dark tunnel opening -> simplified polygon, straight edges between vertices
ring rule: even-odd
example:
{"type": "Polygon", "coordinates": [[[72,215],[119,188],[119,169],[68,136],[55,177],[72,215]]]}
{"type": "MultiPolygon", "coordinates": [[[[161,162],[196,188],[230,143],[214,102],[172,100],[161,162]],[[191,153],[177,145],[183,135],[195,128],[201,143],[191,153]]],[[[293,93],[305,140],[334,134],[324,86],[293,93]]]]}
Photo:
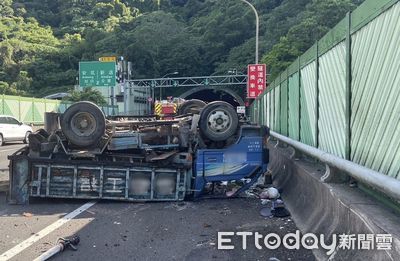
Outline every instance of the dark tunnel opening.
{"type": "Polygon", "coordinates": [[[213,101],[217,101],[219,100],[224,101],[230,104],[235,107],[243,105],[243,100],[238,95],[234,95],[228,92],[223,90],[203,89],[204,90],[200,90],[189,93],[188,92],[181,95],[181,97],[187,100],[192,99],[198,99],[204,101],[208,103],[213,101]]]}

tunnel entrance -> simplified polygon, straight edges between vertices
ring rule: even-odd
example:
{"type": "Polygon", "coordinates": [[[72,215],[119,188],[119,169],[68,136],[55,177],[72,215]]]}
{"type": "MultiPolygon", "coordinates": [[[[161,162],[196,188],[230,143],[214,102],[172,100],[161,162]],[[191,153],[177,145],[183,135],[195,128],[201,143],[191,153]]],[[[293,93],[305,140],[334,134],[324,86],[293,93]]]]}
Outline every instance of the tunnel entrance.
{"type": "Polygon", "coordinates": [[[188,91],[179,96],[187,100],[192,99],[197,99],[202,100],[208,103],[210,102],[219,100],[227,102],[233,106],[235,107],[240,106],[244,106],[244,102],[242,98],[232,90],[226,89],[214,88],[216,89],[208,88],[195,88],[193,89],[188,91]]]}

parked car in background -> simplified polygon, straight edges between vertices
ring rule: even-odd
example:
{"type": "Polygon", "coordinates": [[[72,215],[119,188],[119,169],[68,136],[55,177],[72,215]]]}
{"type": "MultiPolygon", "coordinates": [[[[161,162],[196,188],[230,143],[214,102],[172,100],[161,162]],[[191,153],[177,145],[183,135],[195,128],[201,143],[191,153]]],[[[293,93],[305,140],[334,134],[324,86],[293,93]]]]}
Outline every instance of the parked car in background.
{"type": "Polygon", "coordinates": [[[0,115],[0,146],[2,146],[5,142],[18,141],[23,141],[24,143],[28,143],[29,136],[33,131],[32,132],[32,127],[22,123],[15,118],[11,116],[5,115],[0,115]]]}

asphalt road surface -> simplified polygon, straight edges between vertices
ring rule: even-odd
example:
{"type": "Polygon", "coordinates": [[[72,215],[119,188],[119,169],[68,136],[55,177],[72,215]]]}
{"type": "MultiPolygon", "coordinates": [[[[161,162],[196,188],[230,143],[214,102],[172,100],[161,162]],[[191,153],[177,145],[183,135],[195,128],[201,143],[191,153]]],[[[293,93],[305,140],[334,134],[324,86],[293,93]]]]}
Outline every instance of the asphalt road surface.
{"type": "MultiPolygon", "coordinates": [[[[295,232],[297,228],[291,218],[264,218],[259,213],[262,206],[259,200],[250,198],[201,200],[196,202],[132,203],[109,201],[90,202],[82,200],[44,199],[31,200],[30,205],[7,205],[5,193],[0,192],[0,260],[33,260],[54,245],[58,238],[79,235],[81,240],[77,251],[67,250],[57,255],[51,260],[272,260],[315,260],[310,250],[287,250],[281,246],[277,250],[255,249],[253,238],[248,239],[248,249],[242,250],[241,237],[232,237],[233,250],[217,250],[217,231],[237,232],[241,231],[258,232],[265,236],[273,232],[282,236],[289,232],[295,232]]],[[[6,168],[8,164],[7,155],[20,148],[21,144],[0,147],[1,167],[6,168]]]]}

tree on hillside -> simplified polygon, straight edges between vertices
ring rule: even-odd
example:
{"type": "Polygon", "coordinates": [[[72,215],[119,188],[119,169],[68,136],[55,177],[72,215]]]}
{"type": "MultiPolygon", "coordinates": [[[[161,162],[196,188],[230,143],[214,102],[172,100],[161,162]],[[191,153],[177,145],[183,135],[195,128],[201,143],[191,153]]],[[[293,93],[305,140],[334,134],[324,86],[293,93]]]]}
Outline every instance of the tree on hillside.
{"type": "MultiPolygon", "coordinates": [[[[133,61],[134,78],[159,77],[172,71],[178,71],[181,76],[207,75],[215,73],[225,73],[230,69],[246,70],[246,64],[254,62],[254,45],[255,24],[253,11],[239,0],[43,0],[1,0],[0,5],[0,78],[2,89],[35,96],[68,91],[76,82],[79,61],[96,60],[101,56],[124,56],[126,60],[133,61]]],[[[340,20],[346,13],[364,0],[250,0],[256,7],[260,16],[260,55],[275,75],[284,68],[340,20]]]]}
{"type": "Polygon", "coordinates": [[[29,73],[30,67],[35,60],[42,56],[44,56],[56,51],[59,43],[58,39],[53,36],[50,28],[40,26],[38,22],[33,18],[29,18],[25,19],[21,17],[0,17],[0,33],[2,40],[0,43],[0,81],[7,82],[13,89],[17,89],[26,92],[32,92],[31,87],[34,75],[29,73]]]}
{"type": "Polygon", "coordinates": [[[84,91],[76,91],[74,90],[69,92],[70,96],[65,97],[64,100],[67,101],[75,102],[84,101],[89,101],[101,106],[107,105],[107,102],[103,96],[99,91],[89,87],[87,87],[82,90],[84,91]]]}
{"type": "Polygon", "coordinates": [[[14,12],[11,5],[12,5],[12,0],[2,0],[0,3],[0,17],[9,17],[13,15],[14,13],[14,12]]]}
{"type": "Polygon", "coordinates": [[[203,61],[200,52],[198,40],[189,33],[184,23],[180,22],[171,14],[161,11],[157,11],[142,16],[128,24],[123,25],[121,30],[115,33],[119,36],[113,35],[97,43],[98,52],[103,52],[108,49],[111,43],[114,43],[118,46],[116,52],[121,54],[128,60],[133,62],[134,74],[136,78],[151,77],[159,77],[173,70],[178,70],[181,75],[200,75],[204,69],[203,61]],[[114,42],[118,38],[118,43],[114,42]]]}
{"type": "Polygon", "coordinates": [[[280,41],[261,59],[267,65],[273,78],[288,66],[299,56],[303,53],[325,34],[345,16],[347,12],[353,10],[360,1],[356,0],[314,0],[309,4],[308,4],[304,13],[299,14],[301,22],[291,27],[286,36],[280,38],[280,41]]]}
{"type": "Polygon", "coordinates": [[[23,93],[12,86],[11,86],[6,82],[0,81],[0,94],[9,95],[19,95],[23,94],[23,93]]]}

